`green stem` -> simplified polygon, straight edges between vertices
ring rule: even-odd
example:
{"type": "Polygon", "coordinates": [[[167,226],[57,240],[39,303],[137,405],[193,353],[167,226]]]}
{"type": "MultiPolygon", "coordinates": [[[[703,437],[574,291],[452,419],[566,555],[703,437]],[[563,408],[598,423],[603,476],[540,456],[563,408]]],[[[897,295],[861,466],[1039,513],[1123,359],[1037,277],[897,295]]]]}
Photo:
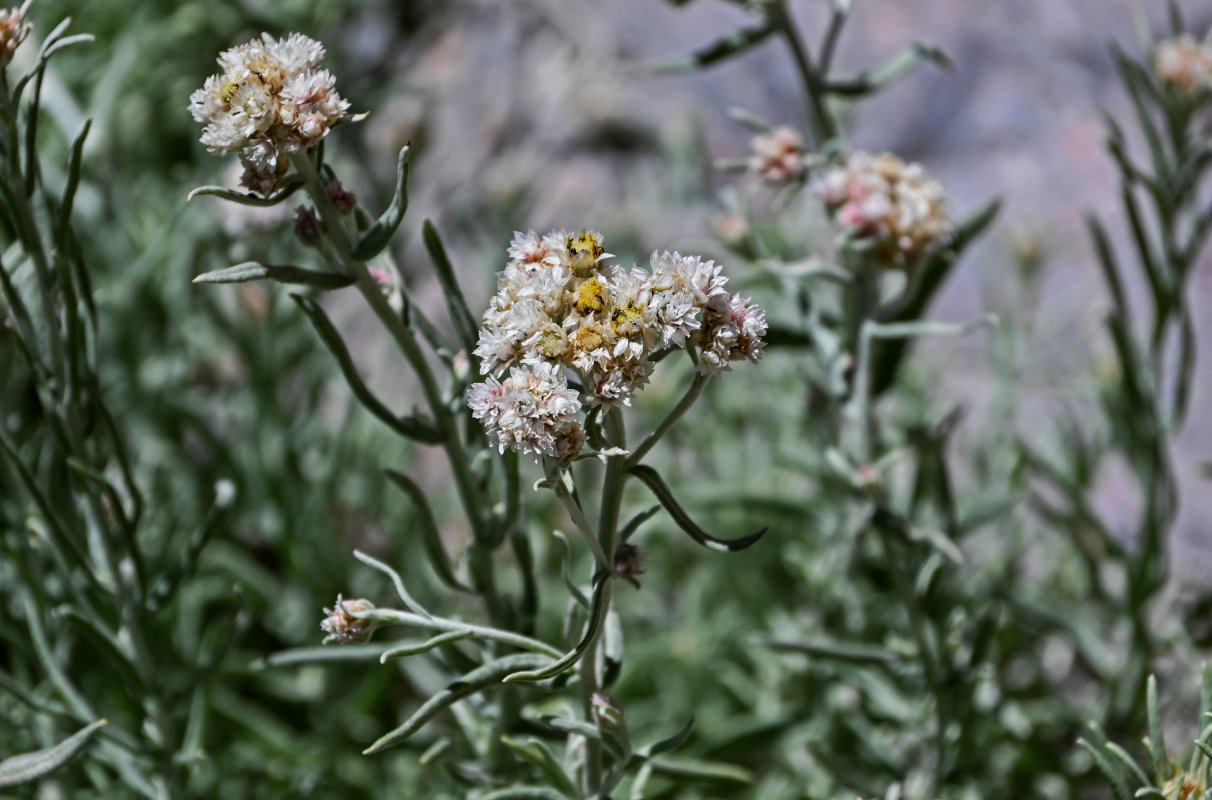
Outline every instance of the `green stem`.
{"type": "Polygon", "coordinates": [[[635,466],[690,408],[697,400],[710,379],[710,374],[696,374],[691,384],[678,403],[652,432],[648,434],[637,448],[626,458],[625,467],[635,466]]]}
{"type": "Polygon", "coordinates": [[[428,617],[410,612],[388,609],[373,609],[355,614],[358,618],[393,624],[410,625],[421,629],[446,632],[455,631],[469,631],[473,637],[497,642],[558,659],[564,656],[563,652],[541,641],[510,631],[467,623],[438,617],[428,617]]]}
{"type": "Polygon", "coordinates": [[[460,499],[471,522],[477,540],[483,541],[488,534],[484,516],[485,504],[476,488],[467,454],[435,376],[426,359],[414,334],[393,311],[364,263],[353,257],[353,246],[342,215],[331,202],[309,154],[292,154],[292,162],[304,180],[308,193],[317,207],[341,265],[355,277],[357,287],[373,311],[393,338],[419,377],[433,416],[444,435],[443,445],[451,465],[460,499]]]}
{"type": "Polygon", "coordinates": [[[809,118],[812,130],[813,145],[819,149],[822,145],[838,136],[838,130],[836,122],[826,107],[823,77],[814,65],[786,0],[780,0],[771,6],[769,11],[793,55],[808,102],[810,114],[809,118]]]}

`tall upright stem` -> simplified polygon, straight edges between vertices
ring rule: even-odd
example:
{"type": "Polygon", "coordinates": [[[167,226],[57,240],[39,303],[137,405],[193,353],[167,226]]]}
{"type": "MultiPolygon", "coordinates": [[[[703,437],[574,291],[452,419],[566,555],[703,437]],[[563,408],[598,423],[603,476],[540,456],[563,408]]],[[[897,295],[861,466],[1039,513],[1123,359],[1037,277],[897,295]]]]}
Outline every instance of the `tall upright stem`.
{"type": "Polygon", "coordinates": [[[292,155],[292,162],[303,178],[309,195],[316,205],[342,267],[355,278],[357,288],[399,347],[417,374],[433,416],[444,436],[442,443],[451,465],[460,499],[471,522],[477,541],[483,542],[488,534],[484,513],[484,502],[475,486],[468,459],[452,415],[444,399],[436,378],[415,336],[392,309],[365,264],[353,256],[353,246],[342,215],[330,200],[309,153],[292,155]]]}

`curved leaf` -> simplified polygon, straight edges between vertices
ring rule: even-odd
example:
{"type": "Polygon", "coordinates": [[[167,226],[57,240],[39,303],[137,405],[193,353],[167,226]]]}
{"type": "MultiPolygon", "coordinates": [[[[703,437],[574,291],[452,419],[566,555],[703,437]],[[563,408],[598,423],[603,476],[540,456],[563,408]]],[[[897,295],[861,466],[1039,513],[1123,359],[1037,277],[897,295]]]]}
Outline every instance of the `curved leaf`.
{"type": "Polygon", "coordinates": [[[379,218],[366,229],[354,249],[353,256],[360,261],[366,261],[376,256],[384,250],[400,225],[408,206],[407,181],[410,169],[410,147],[407,145],[401,149],[398,159],[396,188],[391,203],[379,218]]]}
{"type": "Polygon", "coordinates": [[[366,755],[377,753],[403,742],[439,713],[462,699],[501,682],[504,677],[522,669],[534,668],[547,661],[546,657],[526,653],[510,655],[490,662],[464,675],[430,698],[399,727],[381,737],[362,753],[366,755]]]}
{"type": "Polygon", "coordinates": [[[768,525],[752,534],[735,539],[728,540],[713,536],[698,526],[678,503],[665,483],[656,470],[646,465],[636,465],[628,468],[628,472],[634,475],[644,482],[657,498],[680,528],[698,543],[710,549],[722,552],[734,552],[748,548],[761,539],[769,529],[768,525]]]}
{"type": "Polygon", "coordinates": [[[266,279],[285,284],[301,284],[324,289],[333,289],[346,287],[355,283],[355,278],[351,276],[305,269],[288,265],[273,265],[250,261],[230,267],[201,274],[193,279],[193,283],[239,283],[266,279]]]}
{"type": "Polygon", "coordinates": [[[0,788],[6,788],[33,781],[50,773],[64,765],[81,751],[102,726],[107,725],[107,720],[100,719],[86,726],[57,744],[45,749],[13,756],[0,762],[0,788]]]}
{"type": "Polygon", "coordinates": [[[606,591],[611,581],[615,577],[613,573],[604,573],[595,576],[595,584],[590,603],[589,616],[584,634],[576,646],[561,658],[539,669],[518,672],[510,674],[503,679],[507,683],[521,681],[538,681],[553,677],[570,668],[576,663],[596,638],[605,618],[609,602],[606,596],[606,591]]]}

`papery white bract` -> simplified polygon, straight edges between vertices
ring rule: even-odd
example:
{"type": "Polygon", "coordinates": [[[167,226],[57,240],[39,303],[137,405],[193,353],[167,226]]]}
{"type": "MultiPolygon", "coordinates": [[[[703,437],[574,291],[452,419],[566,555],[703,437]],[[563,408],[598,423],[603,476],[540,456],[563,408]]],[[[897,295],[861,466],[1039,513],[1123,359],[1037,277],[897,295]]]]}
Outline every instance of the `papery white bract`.
{"type": "Polygon", "coordinates": [[[564,462],[576,455],[584,441],[585,435],[577,416],[582,406],[576,392],[569,388],[557,365],[543,363],[532,366],[515,366],[504,382],[490,376],[485,383],[472,384],[468,401],[474,417],[484,425],[492,442],[502,452],[509,448],[523,453],[547,456],[564,462]]]}

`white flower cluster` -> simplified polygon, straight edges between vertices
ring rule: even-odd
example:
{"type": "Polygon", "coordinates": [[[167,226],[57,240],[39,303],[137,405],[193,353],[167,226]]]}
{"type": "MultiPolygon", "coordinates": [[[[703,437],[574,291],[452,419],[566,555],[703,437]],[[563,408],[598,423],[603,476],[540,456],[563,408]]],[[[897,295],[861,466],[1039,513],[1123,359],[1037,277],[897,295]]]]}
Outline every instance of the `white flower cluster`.
{"type": "Polygon", "coordinates": [[[1168,87],[1187,93],[1212,89],[1212,47],[1207,43],[1197,41],[1190,34],[1185,34],[1158,43],[1155,53],[1154,64],[1157,74],[1168,87]]]}
{"type": "Polygon", "coordinates": [[[583,231],[576,236],[560,231],[543,236],[517,233],[509,249],[510,262],[499,277],[498,290],[483,317],[476,353],[489,380],[472,386],[468,403],[502,453],[507,448],[566,461],[577,454],[586,437],[577,418],[583,402],[567,384],[565,369],[575,370],[586,390],[586,403],[629,406],[634,393],[647,382],[654,368],[653,356],[658,350],[696,348],[700,373],[713,374],[730,369],[730,362],[744,358],[757,362],[762,354],[767,326],[764,311],[745,298],[726,293],[720,266],[696,257],[667,252],[653,254],[649,270],[606,265],[600,233],[583,231]],[[507,369],[511,372],[504,381],[497,380],[507,369]]]}
{"type": "Polygon", "coordinates": [[[30,32],[32,25],[23,22],[21,9],[0,9],[0,67],[9,64],[17,48],[30,32]]]}
{"type": "Polygon", "coordinates": [[[335,78],[329,71],[317,69],[325,51],[321,43],[298,33],[276,40],[267,34],[221,53],[218,59],[223,74],[210,76],[190,97],[190,110],[196,120],[206,124],[200,139],[213,154],[239,153],[245,172],[241,182],[248,188],[265,196],[273,192],[290,165],[282,153],[305,150],[320,142],[334,122],[344,116],[350,105],[335,91],[335,78]]]}
{"type": "Polygon", "coordinates": [[[805,168],[805,146],[802,138],[796,130],[787,126],[780,126],[765,134],[755,136],[752,141],[752,154],[749,160],[749,169],[761,176],[771,183],[777,184],[801,177],[805,168]]]}
{"type": "Polygon", "coordinates": [[[832,217],[853,238],[877,240],[890,248],[886,255],[912,257],[951,234],[952,224],[947,213],[944,186],[928,176],[920,164],[905,162],[890,153],[874,155],[863,152],[851,153],[845,164],[827,169],[814,185],[832,217]]]}

